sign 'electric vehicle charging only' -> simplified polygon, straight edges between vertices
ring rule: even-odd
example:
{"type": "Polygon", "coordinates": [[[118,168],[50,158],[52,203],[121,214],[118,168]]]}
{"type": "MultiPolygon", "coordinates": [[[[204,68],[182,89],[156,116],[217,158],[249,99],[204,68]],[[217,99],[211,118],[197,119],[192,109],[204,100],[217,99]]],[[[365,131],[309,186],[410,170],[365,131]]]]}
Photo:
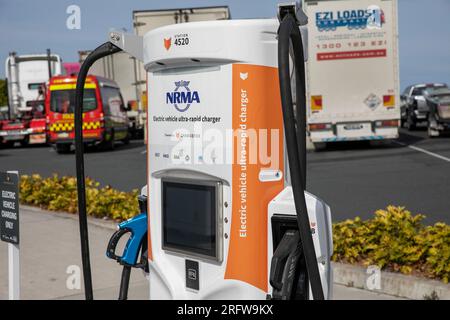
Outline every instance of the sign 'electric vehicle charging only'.
{"type": "Polygon", "coordinates": [[[18,183],[19,179],[17,174],[13,173],[0,172],[0,236],[1,240],[7,242],[15,244],[19,244],[19,192],[18,183]]]}

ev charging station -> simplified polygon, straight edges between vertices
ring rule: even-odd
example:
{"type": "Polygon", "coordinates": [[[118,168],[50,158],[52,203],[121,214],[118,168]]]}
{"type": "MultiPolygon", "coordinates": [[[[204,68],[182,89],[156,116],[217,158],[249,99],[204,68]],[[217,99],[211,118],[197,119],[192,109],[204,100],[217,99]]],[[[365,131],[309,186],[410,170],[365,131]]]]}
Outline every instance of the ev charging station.
{"type": "Polygon", "coordinates": [[[143,268],[150,282],[150,299],[330,299],[332,291],[332,272],[330,262],[333,247],[330,208],[321,200],[306,191],[306,151],[305,144],[306,116],[304,66],[307,44],[306,17],[296,3],[279,5],[278,19],[233,20],[185,23],[162,27],[151,31],[142,38],[114,31],[110,33],[109,41],[94,51],[82,67],[78,79],[75,118],[80,227],[86,297],[92,298],[84,187],[83,145],[81,133],[81,105],[84,81],[90,65],[101,57],[123,50],[143,61],[147,74],[148,109],[147,184],[140,197],[141,215],[121,224],[109,243],[106,255],[124,265],[120,298],[125,299],[131,267],[143,268]],[[124,252],[120,257],[115,252],[117,243],[124,234],[131,234],[124,252]]]}

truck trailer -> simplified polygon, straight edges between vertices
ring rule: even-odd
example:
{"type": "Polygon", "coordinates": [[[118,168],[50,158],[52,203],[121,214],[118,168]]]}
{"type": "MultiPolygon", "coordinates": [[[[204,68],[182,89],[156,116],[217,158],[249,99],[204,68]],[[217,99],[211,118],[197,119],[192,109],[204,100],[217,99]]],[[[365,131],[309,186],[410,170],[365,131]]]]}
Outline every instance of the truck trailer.
{"type": "Polygon", "coordinates": [[[62,74],[64,69],[59,55],[51,54],[49,49],[46,54],[18,55],[14,52],[10,53],[6,60],[5,67],[8,91],[8,108],[7,119],[1,122],[0,133],[0,143],[4,146],[12,146],[18,141],[21,145],[46,143],[46,123],[44,102],[46,94],[46,85],[49,79],[54,75],[58,75],[62,74]]]}
{"type": "Polygon", "coordinates": [[[309,48],[307,70],[308,127],[311,140],[316,149],[321,149],[329,142],[360,140],[384,140],[397,138],[400,116],[398,47],[397,0],[303,0],[303,6],[308,17],[309,48]]]}

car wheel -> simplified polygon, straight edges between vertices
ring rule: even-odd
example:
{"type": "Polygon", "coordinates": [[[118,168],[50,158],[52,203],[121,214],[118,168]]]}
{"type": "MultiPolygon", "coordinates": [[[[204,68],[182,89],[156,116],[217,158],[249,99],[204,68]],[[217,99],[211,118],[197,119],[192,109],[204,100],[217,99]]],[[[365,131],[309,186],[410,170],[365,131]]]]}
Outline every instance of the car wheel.
{"type": "Polygon", "coordinates": [[[404,127],[407,117],[407,115],[406,110],[402,110],[401,112],[400,123],[400,127],[404,127]]]}
{"type": "Polygon", "coordinates": [[[115,147],[115,144],[114,131],[111,131],[111,133],[108,140],[105,140],[102,144],[102,149],[106,151],[113,151],[115,147]]]}
{"type": "Polygon", "coordinates": [[[414,120],[411,114],[409,113],[411,112],[408,112],[406,122],[405,124],[407,129],[409,130],[407,131],[412,131],[416,129],[416,125],[414,120]]]}

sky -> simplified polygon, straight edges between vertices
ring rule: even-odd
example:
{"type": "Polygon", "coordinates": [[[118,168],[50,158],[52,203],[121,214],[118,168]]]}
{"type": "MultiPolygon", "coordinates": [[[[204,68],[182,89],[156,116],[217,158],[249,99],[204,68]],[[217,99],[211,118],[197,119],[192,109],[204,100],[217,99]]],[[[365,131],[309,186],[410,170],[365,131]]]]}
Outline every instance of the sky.
{"type": "MultiPolygon", "coordinates": [[[[78,51],[94,48],[105,41],[107,33],[111,28],[125,28],[132,33],[132,10],[141,10],[228,5],[233,19],[275,17],[277,0],[121,0],[0,0],[0,78],[4,78],[4,62],[10,51],[15,51],[19,54],[44,53],[47,47],[54,52],[60,54],[65,62],[78,61],[78,51]],[[81,30],[68,30],[65,24],[69,14],[65,12],[70,5],[78,5],[81,10],[81,30]]],[[[399,40],[401,89],[412,83],[429,82],[445,82],[450,84],[450,0],[399,0],[399,40]]]]}

